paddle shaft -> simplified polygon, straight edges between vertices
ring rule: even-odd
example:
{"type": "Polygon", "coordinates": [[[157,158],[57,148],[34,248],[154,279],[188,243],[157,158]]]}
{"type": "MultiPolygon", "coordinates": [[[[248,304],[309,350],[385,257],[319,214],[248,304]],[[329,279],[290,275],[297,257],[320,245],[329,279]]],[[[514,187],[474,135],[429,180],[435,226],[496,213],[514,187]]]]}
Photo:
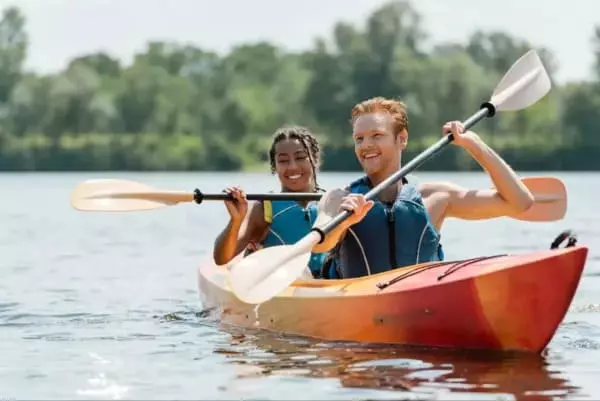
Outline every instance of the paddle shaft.
{"type": "MultiPolygon", "coordinates": [[[[267,193],[247,194],[246,198],[251,201],[256,201],[271,200],[275,201],[279,200],[291,201],[289,200],[302,201],[304,200],[309,201],[316,201],[320,200],[323,194],[321,193],[304,193],[284,192],[282,193],[267,193]]],[[[220,201],[231,200],[234,198],[229,194],[225,193],[207,194],[203,194],[200,190],[196,189],[194,192],[194,201],[198,204],[202,203],[205,200],[218,200],[220,201]]]]}
{"type": "MultiPolygon", "coordinates": [[[[395,183],[418,167],[427,160],[438,153],[454,139],[453,134],[446,135],[436,143],[414,158],[396,172],[373,188],[365,195],[365,199],[370,200],[376,197],[382,190],[395,183]]],[[[487,117],[493,117],[495,114],[495,106],[491,103],[487,102],[482,105],[480,110],[463,122],[464,130],[467,130],[481,120],[487,117]]],[[[342,222],[351,215],[352,212],[345,210],[321,227],[314,227],[312,230],[320,233],[321,237],[320,244],[324,239],[326,234],[333,230],[342,222]]]]}

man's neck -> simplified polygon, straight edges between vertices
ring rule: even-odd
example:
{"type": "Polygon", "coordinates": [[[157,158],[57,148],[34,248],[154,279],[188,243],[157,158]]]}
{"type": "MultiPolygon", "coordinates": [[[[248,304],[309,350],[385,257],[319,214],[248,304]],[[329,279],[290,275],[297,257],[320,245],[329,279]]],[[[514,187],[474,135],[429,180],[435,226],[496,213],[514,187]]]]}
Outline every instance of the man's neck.
{"type": "Polygon", "coordinates": [[[400,165],[398,164],[396,165],[390,166],[388,169],[377,173],[373,175],[369,175],[368,177],[373,186],[376,186],[395,173],[400,169],[400,165]]]}
{"type": "MultiPolygon", "coordinates": [[[[402,180],[399,181],[383,189],[379,194],[378,198],[383,202],[392,202],[396,199],[401,188],[403,184],[402,180]]],[[[394,166],[388,170],[388,171],[373,175],[368,177],[371,184],[374,187],[378,185],[399,170],[401,166],[394,166]]]]}

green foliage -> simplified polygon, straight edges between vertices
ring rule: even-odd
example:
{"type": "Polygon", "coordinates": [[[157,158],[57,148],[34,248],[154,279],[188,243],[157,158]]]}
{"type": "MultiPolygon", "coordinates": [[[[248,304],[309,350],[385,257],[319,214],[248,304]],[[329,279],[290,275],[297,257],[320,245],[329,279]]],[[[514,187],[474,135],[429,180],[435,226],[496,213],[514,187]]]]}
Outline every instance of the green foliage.
{"type": "MultiPolygon", "coordinates": [[[[316,38],[313,47],[302,52],[289,52],[265,42],[243,44],[222,55],[186,44],[153,41],[126,66],[104,52],[75,57],[59,74],[42,76],[23,71],[29,42],[23,14],[16,7],[5,8],[0,23],[0,170],[215,170],[268,169],[266,155],[273,132],[282,125],[301,124],[310,128],[324,144],[324,170],[358,170],[351,141],[350,110],[355,103],[373,96],[399,97],[409,108],[409,146],[403,157],[407,161],[439,138],[444,121],[466,118],[487,98],[502,75],[517,58],[536,45],[502,32],[476,32],[464,43],[442,43],[427,49],[420,16],[407,1],[392,0],[369,15],[361,27],[337,22],[328,38],[316,38]]],[[[519,113],[507,113],[479,124],[475,130],[514,167],[521,169],[599,169],[600,161],[596,155],[600,149],[600,26],[593,31],[592,51],[596,57],[594,81],[555,85],[549,95],[536,105],[519,113]]],[[[455,148],[445,151],[422,169],[480,169],[463,151],[455,148]]],[[[560,65],[547,49],[538,49],[551,75],[560,65]]]]}

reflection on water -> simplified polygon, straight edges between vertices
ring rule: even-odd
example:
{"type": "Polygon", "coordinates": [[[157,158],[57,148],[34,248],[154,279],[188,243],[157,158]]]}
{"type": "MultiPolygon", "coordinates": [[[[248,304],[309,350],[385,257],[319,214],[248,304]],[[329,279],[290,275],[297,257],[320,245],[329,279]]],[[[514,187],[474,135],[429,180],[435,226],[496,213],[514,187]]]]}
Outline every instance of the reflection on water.
{"type": "Polygon", "coordinates": [[[561,399],[566,396],[576,396],[579,389],[561,377],[561,373],[551,369],[555,355],[507,354],[421,349],[393,346],[367,345],[351,343],[325,343],[309,339],[277,335],[273,333],[244,330],[228,327],[221,328],[231,335],[230,344],[214,351],[227,357],[230,363],[240,366],[238,378],[291,375],[308,378],[337,378],[343,387],[401,391],[423,396],[418,399],[440,399],[440,394],[452,393],[451,399],[466,397],[473,399],[505,397],[535,401],[561,399]]]}

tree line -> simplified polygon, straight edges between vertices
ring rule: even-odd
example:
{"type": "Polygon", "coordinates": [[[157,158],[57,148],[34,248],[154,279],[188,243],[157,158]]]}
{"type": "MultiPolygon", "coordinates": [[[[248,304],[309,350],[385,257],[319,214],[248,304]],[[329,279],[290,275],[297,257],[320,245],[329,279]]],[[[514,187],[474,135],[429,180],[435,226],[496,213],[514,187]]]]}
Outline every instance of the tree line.
{"type": "MultiPolygon", "coordinates": [[[[24,70],[29,41],[24,14],[15,6],[4,9],[0,23],[0,170],[16,171],[119,170],[234,170],[264,168],[272,133],[281,125],[298,124],[310,127],[324,147],[324,170],[357,170],[351,137],[350,110],[355,103],[373,96],[397,97],[407,104],[409,112],[409,144],[403,160],[407,161],[439,138],[443,121],[468,118],[489,95],[507,69],[530,48],[537,48],[552,78],[560,64],[550,51],[500,31],[476,31],[463,43],[442,43],[427,49],[421,18],[408,1],[397,0],[375,9],[360,26],[339,22],[334,25],[329,38],[315,38],[312,48],[299,52],[288,52],[268,42],[249,43],[236,46],[224,55],[188,44],[152,41],[126,66],[106,52],[93,53],[74,58],[60,73],[41,75],[24,70]]],[[[523,111],[503,114],[477,125],[476,131],[514,167],[524,170],[600,170],[600,112],[600,25],[590,35],[596,62],[592,80],[556,85],[541,102],[523,111]]],[[[465,152],[447,149],[421,169],[456,170],[479,169],[465,152]]]]}

